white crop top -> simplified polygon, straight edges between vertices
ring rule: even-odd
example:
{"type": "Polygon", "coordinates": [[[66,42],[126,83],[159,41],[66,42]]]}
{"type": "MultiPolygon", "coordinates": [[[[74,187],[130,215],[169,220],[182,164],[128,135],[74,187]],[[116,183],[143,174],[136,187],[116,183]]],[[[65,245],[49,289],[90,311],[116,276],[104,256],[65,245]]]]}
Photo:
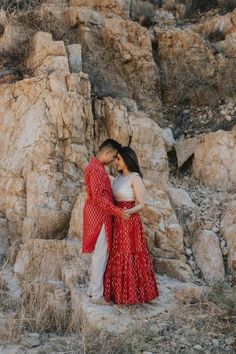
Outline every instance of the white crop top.
{"type": "Polygon", "coordinates": [[[135,175],[139,176],[139,174],[135,172],[133,172],[126,176],[124,176],[121,174],[115,179],[112,185],[112,190],[114,198],[117,201],[134,201],[135,199],[135,197],[131,183],[132,179],[135,175]]]}

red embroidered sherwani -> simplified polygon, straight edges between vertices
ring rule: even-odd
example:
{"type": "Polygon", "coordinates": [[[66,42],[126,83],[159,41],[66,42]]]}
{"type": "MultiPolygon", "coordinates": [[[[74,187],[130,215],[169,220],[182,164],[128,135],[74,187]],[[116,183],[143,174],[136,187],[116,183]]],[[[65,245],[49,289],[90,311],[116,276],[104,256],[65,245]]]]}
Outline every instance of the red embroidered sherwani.
{"type": "Polygon", "coordinates": [[[84,178],[87,194],[87,199],[85,203],[83,215],[83,242],[82,253],[91,253],[94,249],[103,224],[105,225],[108,250],[111,248],[112,226],[112,215],[118,216],[122,216],[122,210],[113,204],[113,199],[110,179],[106,172],[103,164],[95,157],[91,159],[89,165],[85,169],[84,174],[84,178]]]}

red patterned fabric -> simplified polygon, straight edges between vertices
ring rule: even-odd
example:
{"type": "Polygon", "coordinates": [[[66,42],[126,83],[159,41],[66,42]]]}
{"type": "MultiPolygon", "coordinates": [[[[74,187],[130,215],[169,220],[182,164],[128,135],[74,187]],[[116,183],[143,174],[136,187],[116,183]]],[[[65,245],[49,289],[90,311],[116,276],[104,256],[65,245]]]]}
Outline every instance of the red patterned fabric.
{"type": "MultiPolygon", "coordinates": [[[[145,237],[141,220],[140,215],[136,213],[126,220],[119,217],[115,218],[113,229],[113,234],[112,247],[104,279],[104,294],[107,301],[113,301],[117,304],[134,304],[147,302],[156,298],[159,294],[154,272],[145,237]]],[[[133,202],[118,202],[117,206],[121,208],[132,208],[135,203],[133,202]]]]}
{"type": "Polygon", "coordinates": [[[108,250],[110,250],[112,233],[112,215],[121,216],[122,210],[114,205],[113,202],[111,183],[108,175],[105,170],[104,166],[98,159],[93,157],[84,172],[84,178],[87,194],[87,199],[85,203],[83,215],[83,240],[82,253],[90,253],[94,250],[101,228],[104,222],[106,231],[108,250]]]}

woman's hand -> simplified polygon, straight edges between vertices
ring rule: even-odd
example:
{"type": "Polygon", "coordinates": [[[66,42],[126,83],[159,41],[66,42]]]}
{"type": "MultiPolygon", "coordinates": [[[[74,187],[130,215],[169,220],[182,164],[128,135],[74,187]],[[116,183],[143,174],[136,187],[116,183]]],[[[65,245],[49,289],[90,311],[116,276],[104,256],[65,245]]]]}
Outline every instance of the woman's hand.
{"type": "Polygon", "coordinates": [[[127,219],[129,219],[131,215],[128,211],[128,209],[124,209],[123,211],[122,218],[127,219]]]}

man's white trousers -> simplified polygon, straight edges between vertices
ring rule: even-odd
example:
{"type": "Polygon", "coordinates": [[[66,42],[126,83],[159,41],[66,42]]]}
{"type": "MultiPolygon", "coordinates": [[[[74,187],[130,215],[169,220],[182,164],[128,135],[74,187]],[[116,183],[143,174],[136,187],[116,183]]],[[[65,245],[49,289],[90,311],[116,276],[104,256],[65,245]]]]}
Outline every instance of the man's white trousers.
{"type": "Polygon", "coordinates": [[[91,295],[93,299],[97,299],[103,297],[104,289],[103,281],[104,279],[104,275],[106,268],[108,257],[107,244],[105,227],[104,224],[103,224],[95,246],[95,248],[92,254],[92,260],[90,280],[89,287],[87,292],[90,297],[91,295]]]}

